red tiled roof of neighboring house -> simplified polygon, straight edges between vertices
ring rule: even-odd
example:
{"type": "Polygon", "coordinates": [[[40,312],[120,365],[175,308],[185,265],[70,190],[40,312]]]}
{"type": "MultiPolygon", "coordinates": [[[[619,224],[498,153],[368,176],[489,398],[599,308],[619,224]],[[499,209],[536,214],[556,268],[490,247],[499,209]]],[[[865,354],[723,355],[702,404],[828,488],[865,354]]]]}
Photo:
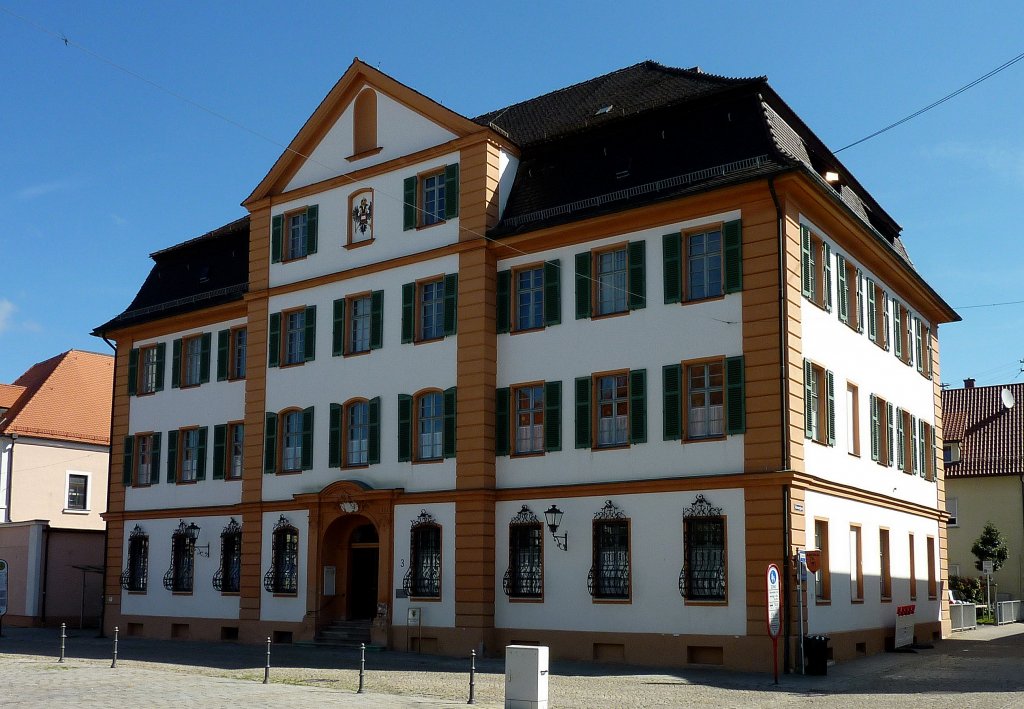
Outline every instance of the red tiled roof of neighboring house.
{"type": "Polygon", "coordinates": [[[943,436],[945,441],[960,441],[960,461],[945,464],[946,477],[950,478],[1024,474],[1024,383],[943,390],[942,395],[944,429],[943,436]],[[1007,409],[1002,400],[1003,389],[1011,391],[1016,403],[1007,409]]]}
{"type": "Polygon", "coordinates": [[[113,356],[77,350],[70,350],[33,366],[14,382],[14,386],[2,385],[5,389],[22,388],[21,393],[0,422],[0,433],[104,445],[109,445],[109,439],[114,360],[113,356]]]}
{"type": "Polygon", "coordinates": [[[25,390],[25,388],[20,386],[5,384],[0,384],[0,409],[9,409],[16,403],[18,399],[25,390]]]}

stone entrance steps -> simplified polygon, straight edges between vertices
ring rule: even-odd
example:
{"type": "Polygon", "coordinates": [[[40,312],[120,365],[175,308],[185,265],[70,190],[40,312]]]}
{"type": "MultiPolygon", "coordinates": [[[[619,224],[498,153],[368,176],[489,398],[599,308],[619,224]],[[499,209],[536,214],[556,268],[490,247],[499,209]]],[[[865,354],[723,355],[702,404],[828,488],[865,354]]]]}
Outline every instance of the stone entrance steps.
{"type": "Polygon", "coordinates": [[[353,621],[335,621],[321,628],[317,634],[314,642],[318,645],[358,648],[362,642],[370,646],[372,620],[355,620],[353,621]]]}

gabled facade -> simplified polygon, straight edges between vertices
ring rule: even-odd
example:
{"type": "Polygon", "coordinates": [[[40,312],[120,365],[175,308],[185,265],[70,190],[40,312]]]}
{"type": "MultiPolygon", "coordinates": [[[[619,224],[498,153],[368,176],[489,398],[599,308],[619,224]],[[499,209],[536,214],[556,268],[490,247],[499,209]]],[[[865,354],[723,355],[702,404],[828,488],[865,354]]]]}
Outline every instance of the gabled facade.
{"type": "Polygon", "coordinates": [[[312,639],[333,622],[371,621],[375,643],[451,654],[519,642],[544,642],[557,657],[768,669],[763,600],[766,565],[785,568],[788,650],[798,634],[792,553],[819,543],[830,563],[806,612],[812,632],[831,632],[837,658],[881,649],[899,603],[916,598],[920,635],[941,633],[944,544],[942,469],[932,443],[939,431],[937,326],[957,317],[911,266],[894,222],[761,79],[731,79],[647,62],[472,119],[460,116],[356,60],[244,204],[248,219],[155,255],[154,274],[179,258],[183,279],[149,278],[130,310],[96,330],[118,343],[109,545],[108,618],[136,633],[168,637],[312,639]],[[248,271],[219,286],[194,280],[172,299],[161,283],[181,284],[203,270],[234,273],[246,258],[248,271]],[[228,260],[213,252],[245,236],[248,254],[228,260]]]}
{"type": "Polygon", "coordinates": [[[33,366],[11,385],[0,385],[0,557],[10,564],[8,623],[19,625],[62,622],[97,624],[100,617],[105,526],[101,515],[105,512],[109,457],[109,433],[114,357],[74,349],[33,366]]]}
{"type": "Polygon", "coordinates": [[[1024,426],[1024,383],[977,387],[973,379],[966,379],[963,388],[942,390],[942,398],[946,421],[943,454],[948,482],[947,498],[950,574],[976,578],[984,575],[974,566],[977,560],[970,550],[990,520],[1004,536],[1010,554],[1001,569],[993,574],[993,598],[1020,599],[1024,590],[1024,426]]]}

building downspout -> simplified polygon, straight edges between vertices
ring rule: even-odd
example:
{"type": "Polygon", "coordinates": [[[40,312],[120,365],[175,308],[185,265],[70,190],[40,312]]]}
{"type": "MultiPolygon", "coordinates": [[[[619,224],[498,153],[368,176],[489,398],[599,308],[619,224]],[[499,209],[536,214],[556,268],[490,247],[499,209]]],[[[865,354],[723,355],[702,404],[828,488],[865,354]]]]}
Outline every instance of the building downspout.
{"type": "MultiPolygon", "coordinates": [[[[786,259],[784,214],[774,185],[775,175],[768,177],[768,186],[776,213],[778,236],[779,260],[779,288],[778,292],[779,312],[780,397],[781,447],[781,471],[790,470],[789,415],[788,404],[789,390],[786,338],[788,313],[786,293],[786,259]]],[[[786,673],[790,673],[791,661],[791,630],[790,623],[791,595],[791,567],[790,552],[791,546],[790,485],[783,485],[783,540],[782,559],[783,569],[782,578],[783,582],[782,595],[784,635],[783,652],[783,666],[786,673]]]]}
{"type": "MultiPolygon", "coordinates": [[[[114,351],[115,363],[111,396],[111,409],[109,429],[107,484],[107,495],[105,511],[110,512],[111,481],[113,455],[109,454],[112,449],[113,435],[113,423],[115,394],[117,390],[117,369],[116,364],[117,346],[104,336],[103,341],[114,351]]],[[[107,555],[109,536],[109,524],[104,520],[104,531],[103,558],[101,582],[101,601],[98,638],[104,638],[106,601],[107,555]]]]}
{"type": "Polygon", "coordinates": [[[5,496],[5,513],[6,519],[0,520],[0,522],[14,522],[11,508],[13,497],[12,493],[13,485],[13,461],[15,444],[18,438],[18,433],[12,433],[10,437],[10,441],[7,458],[6,485],[5,496]]]}

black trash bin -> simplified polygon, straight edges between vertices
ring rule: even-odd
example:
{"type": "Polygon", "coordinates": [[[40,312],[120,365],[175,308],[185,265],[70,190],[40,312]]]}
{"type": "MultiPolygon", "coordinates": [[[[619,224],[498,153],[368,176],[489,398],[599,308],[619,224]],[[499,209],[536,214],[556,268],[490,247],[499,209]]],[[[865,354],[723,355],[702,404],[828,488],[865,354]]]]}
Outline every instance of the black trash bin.
{"type": "Polygon", "coordinates": [[[806,666],[806,673],[810,675],[827,675],[827,670],[829,637],[824,635],[809,635],[804,637],[804,655],[806,666]]]}

